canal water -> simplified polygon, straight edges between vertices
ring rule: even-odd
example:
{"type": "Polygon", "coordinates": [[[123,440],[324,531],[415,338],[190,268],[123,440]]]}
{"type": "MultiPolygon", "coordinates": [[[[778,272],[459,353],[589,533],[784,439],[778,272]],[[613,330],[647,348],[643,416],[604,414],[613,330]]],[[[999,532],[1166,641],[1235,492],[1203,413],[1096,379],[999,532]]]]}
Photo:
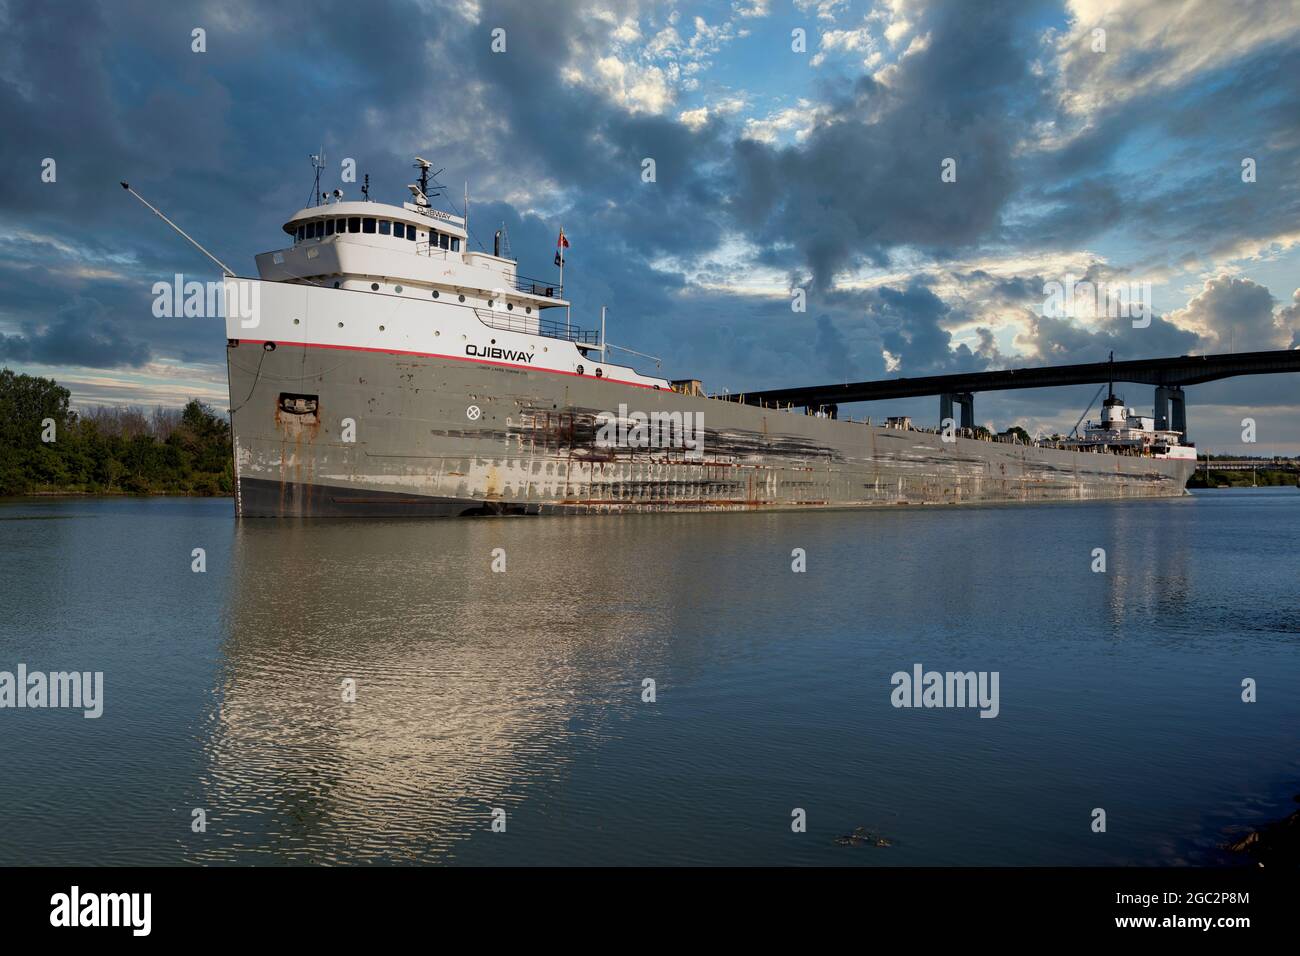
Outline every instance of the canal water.
{"type": "Polygon", "coordinates": [[[1177,500],[853,512],[407,521],[234,521],[229,499],[23,499],[0,502],[0,670],[102,672],[102,715],[90,720],[77,708],[0,708],[0,864],[289,864],[370,862],[492,864],[1157,865],[1220,862],[1229,835],[1290,812],[1300,785],[1300,489],[1202,491],[1177,500]],[[981,717],[979,707],[894,707],[894,674],[922,671],[997,673],[997,717],[981,717]]]}

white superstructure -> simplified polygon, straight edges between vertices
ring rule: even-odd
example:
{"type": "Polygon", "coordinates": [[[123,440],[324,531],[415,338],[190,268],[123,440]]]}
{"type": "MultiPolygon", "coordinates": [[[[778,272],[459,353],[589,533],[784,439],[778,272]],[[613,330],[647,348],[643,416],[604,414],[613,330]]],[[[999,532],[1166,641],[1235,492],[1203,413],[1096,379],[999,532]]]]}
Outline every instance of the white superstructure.
{"type": "Polygon", "coordinates": [[[428,203],[427,163],[422,168],[420,185],[410,187],[416,201],[397,205],[368,201],[344,201],[338,192],[318,205],[300,209],[282,226],[291,244],[255,256],[261,285],[254,297],[259,304],[256,322],[231,314],[227,316],[227,338],[247,341],[386,351],[526,367],[658,389],[672,387],[667,379],[643,375],[626,366],[606,362],[608,347],[596,332],[572,327],[561,283],[519,276],[515,260],[501,254],[499,232],[493,254],[470,250],[465,218],[434,208],[428,203]],[[541,313],[562,308],[555,319],[541,313]]]}
{"type": "Polygon", "coordinates": [[[1154,417],[1141,415],[1136,409],[1126,407],[1123,399],[1115,396],[1112,391],[1103,404],[1102,417],[1099,422],[1085,422],[1081,438],[1069,443],[1074,446],[1099,450],[1127,452],[1152,457],[1196,460],[1196,447],[1182,444],[1182,432],[1158,427],[1154,417]]]}

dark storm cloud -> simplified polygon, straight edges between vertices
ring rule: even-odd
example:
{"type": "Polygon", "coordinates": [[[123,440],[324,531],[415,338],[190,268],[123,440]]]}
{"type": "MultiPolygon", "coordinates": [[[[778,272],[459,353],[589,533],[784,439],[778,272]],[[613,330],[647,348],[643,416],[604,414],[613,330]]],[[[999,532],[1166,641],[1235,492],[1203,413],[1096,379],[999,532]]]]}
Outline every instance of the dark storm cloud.
{"type": "Polygon", "coordinates": [[[829,114],[801,146],[777,147],[742,139],[733,153],[740,186],[732,208],[738,220],[769,245],[796,242],[819,288],[829,288],[835,273],[861,261],[883,266],[897,246],[913,246],[944,258],[979,241],[997,228],[1005,204],[1016,190],[1012,151],[1028,124],[1044,109],[1045,83],[1029,69],[1035,4],[944,3],[923,10],[916,32],[930,34],[927,48],[904,58],[888,86],[866,76],[854,81],[851,95],[833,104],[829,114]],[[948,157],[956,160],[956,183],[940,182],[941,162],[948,157]]]}
{"type": "Polygon", "coordinates": [[[94,299],[77,297],[58,310],[49,324],[41,327],[30,326],[22,334],[0,335],[0,360],[110,368],[142,365],[151,358],[148,344],[130,339],[119,323],[111,318],[102,304],[94,299]]]}
{"type": "MultiPolygon", "coordinates": [[[[556,67],[578,53],[578,69],[594,69],[587,51],[605,49],[613,26],[602,19],[584,15],[567,0],[528,0],[524,2],[488,4],[482,19],[481,35],[496,27],[506,30],[507,53],[494,53],[486,41],[467,46],[473,74],[486,85],[485,100],[505,117],[514,145],[527,148],[523,158],[570,193],[574,211],[583,228],[625,245],[623,250],[646,261],[661,253],[686,254],[714,249],[722,235],[725,180],[715,166],[725,146],[723,126],[711,123],[696,131],[665,116],[630,114],[585,85],[566,81],[556,67]],[[642,181],[642,164],[647,158],[654,161],[655,182],[642,181]]],[[[513,151],[500,156],[514,162],[513,151]]]]}
{"type": "Polygon", "coordinates": [[[1264,239],[1293,230],[1300,208],[1300,130],[1294,119],[1300,112],[1300,55],[1289,45],[1268,46],[1173,90],[1158,88],[1101,107],[1064,146],[1029,155],[1021,165],[1023,200],[1037,209],[1007,237],[1029,247],[1069,248],[1109,232],[1151,242],[1150,264],[1174,263],[1189,252],[1204,258],[1229,250],[1244,239],[1264,239]],[[1243,183],[1241,163],[1246,156],[1256,160],[1257,181],[1243,183]]]}

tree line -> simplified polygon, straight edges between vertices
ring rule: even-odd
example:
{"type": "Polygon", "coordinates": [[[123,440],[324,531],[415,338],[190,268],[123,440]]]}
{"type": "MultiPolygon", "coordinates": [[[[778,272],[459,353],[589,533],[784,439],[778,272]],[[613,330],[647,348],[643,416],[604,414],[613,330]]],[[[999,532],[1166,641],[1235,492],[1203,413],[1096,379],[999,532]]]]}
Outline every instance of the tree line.
{"type": "Polygon", "coordinates": [[[234,487],[230,424],[198,399],[192,399],[181,409],[156,408],[150,413],[136,407],[99,407],[78,412],[69,406],[70,391],[51,379],[15,373],[7,368],[0,371],[0,495],[56,493],[73,494],[146,494],[229,495],[234,487]]]}

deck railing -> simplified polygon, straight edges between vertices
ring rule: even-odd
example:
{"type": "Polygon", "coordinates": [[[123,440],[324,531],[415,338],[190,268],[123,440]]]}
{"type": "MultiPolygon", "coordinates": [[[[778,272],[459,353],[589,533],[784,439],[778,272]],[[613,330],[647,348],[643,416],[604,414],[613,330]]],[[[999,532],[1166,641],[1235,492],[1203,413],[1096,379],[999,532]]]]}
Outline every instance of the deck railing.
{"type": "Polygon", "coordinates": [[[593,330],[586,330],[567,325],[564,321],[535,316],[525,316],[510,312],[493,309],[475,308],[474,312],[483,324],[499,330],[528,333],[573,342],[580,345],[598,345],[598,333],[593,330]]]}

